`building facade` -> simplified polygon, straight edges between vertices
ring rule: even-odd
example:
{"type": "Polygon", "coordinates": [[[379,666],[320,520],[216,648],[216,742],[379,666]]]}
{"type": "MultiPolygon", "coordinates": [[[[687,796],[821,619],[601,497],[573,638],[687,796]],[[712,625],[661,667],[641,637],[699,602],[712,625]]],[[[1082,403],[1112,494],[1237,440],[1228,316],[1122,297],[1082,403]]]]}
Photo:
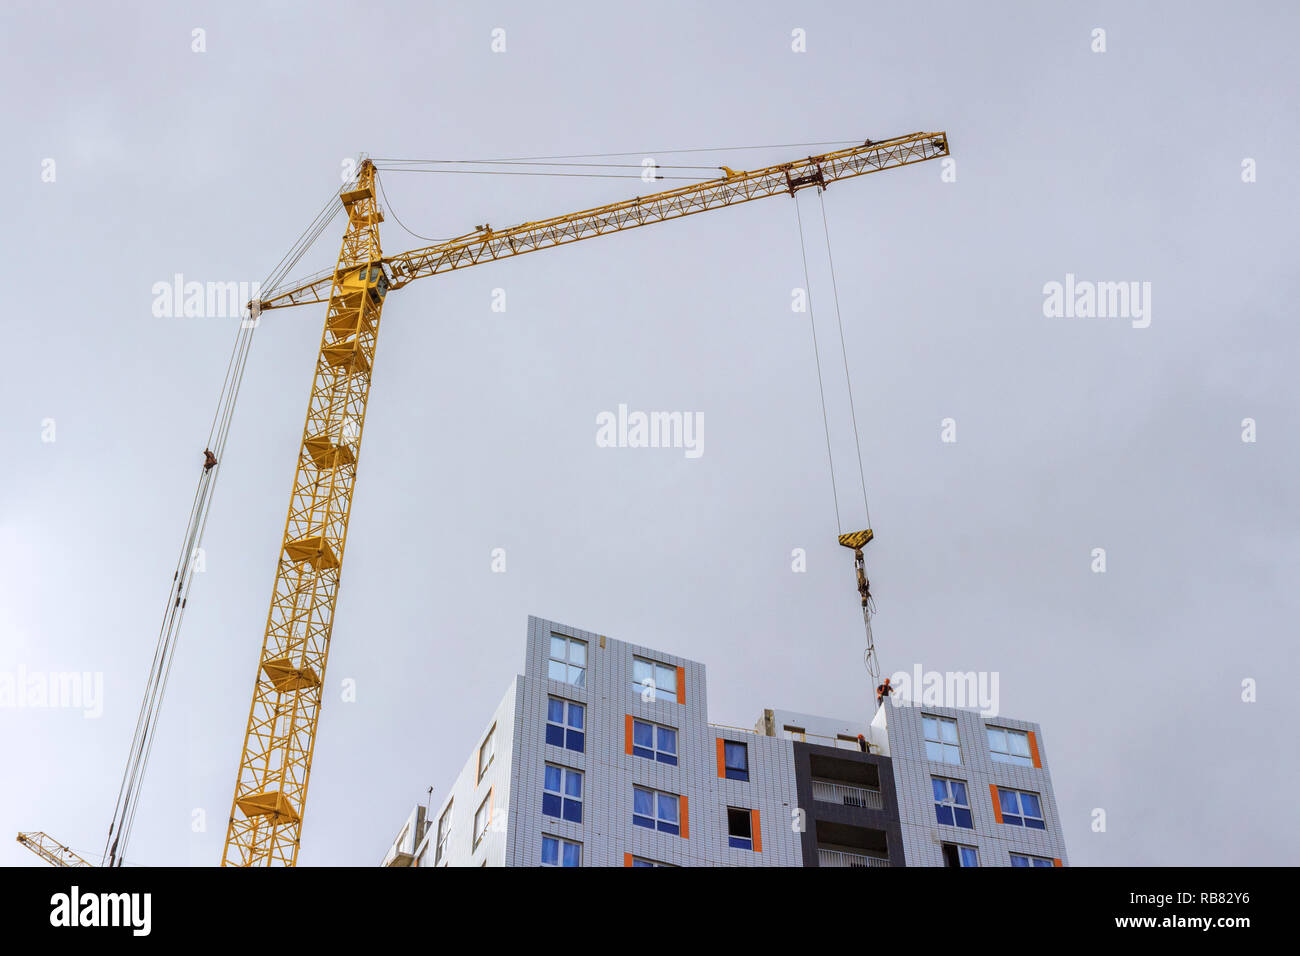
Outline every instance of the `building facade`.
{"type": "Polygon", "coordinates": [[[697,662],[530,616],[524,666],[490,717],[454,783],[436,808],[415,808],[383,862],[390,866],[760,866],[1064,865],[1065,853],[1038,726],[946,708],[885,706],[870,723],[850,723],[793,712],[765,710],[752,730],[708,723],[706,669],[697,662]]]}

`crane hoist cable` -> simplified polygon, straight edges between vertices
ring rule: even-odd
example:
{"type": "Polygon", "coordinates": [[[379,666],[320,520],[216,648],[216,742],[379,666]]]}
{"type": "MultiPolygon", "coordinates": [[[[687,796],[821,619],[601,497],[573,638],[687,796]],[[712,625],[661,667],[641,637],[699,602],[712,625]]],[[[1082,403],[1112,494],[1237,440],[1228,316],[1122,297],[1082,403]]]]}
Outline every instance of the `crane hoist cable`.
{"type": "MultiPolygon", "coordinates": [[[[204,449],[204,458],[191,506],[188,523],[166,600],[158,638],[126,766],[123,773],[101,861],[106,866],[123,866],[124,855],[135,821],[143,781],[156,736],[156,728],[174,660],[182,622],[215,489],[219,462],[223,459],[230,428],[259,316],[250,311],[249,317],[241,319],[231,351],[204,449]]],[[[294,269],[319,236],[329,227],[342,209],[333,191],[329,200],[260,286],[263,291],[275,288],[294,269]]]]}
{"type": "Polygon", "coordinates": [[[838,328],[845,373],[867,528],[861,531],[844,533],[834,469],[826,397],[817,338],[805,239],[797,194],[795,201],[810,325],[822,410],[839,544],[854,551],[854,567],[863,615],[866,640],[864,663],[874,686],[879,680],[879,664],[876,652],[872,627],[875,606],[866,572],[863,549],[874,537],[871,527],[860,438],[849,370],[840,304],[822,187],[817,190],[821,210],[838,328]]]}

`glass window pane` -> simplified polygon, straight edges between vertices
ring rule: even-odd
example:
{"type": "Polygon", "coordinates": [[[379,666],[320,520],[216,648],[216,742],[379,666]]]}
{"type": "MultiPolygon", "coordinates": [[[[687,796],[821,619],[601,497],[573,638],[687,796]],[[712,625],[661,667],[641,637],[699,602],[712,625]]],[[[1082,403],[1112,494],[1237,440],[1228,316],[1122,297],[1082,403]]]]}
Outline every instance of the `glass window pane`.
{"type": "Polygon", "coordinates": [[[572,639],[569,643],[569,652],[568,659],[570,663],[585,666],[586,660],[586,646],[584,642],[572,639]]]}
{"type": "Polygon", "coordinates": [[[569,799],[565,799],[563,803],[563,817],[566,821],[578,823],[582,823],[582,806],[581,802],[569,799]]]}
{"type": "Polygon", "coordinates": [[[558,865],[559,855],[559,841],[553,838],[547,837],[543,837],[542,844],[542,863],[545,865],[558,865]]]}
{"type": "Polygon", "coordinates": [[[562,727],[552,724],[548,724],[546,728],[546,733],[545,735],[546,743],[554,746],[561,747],[564,745],[564,731],[562,727]]]}
{"type": "Polygon", "coordinates": [[[923,717],[924,738],[928,740],[938,740],[937,720],[932,717],[923,717]]]}
{"type": "Polygon", "coordinates": [[[932,741],[926,740],[926,755],[928,760],[939,762],[943,760],[943,749],[942,744],[932,741]]]}
{"type": "Polygon", "coordinates": [[[583,725],[585,712],[583,705],[572,703],[568,707],[568,726],[578,730],[583,729],[583,725]]]}
{"type": "Polygon", "coordinates": [[[566,680],[566,665],[562,662],[558,662],[553,660],[548,663],[548,678],[561,681],[566,680]]]}
{"type": "Polygon", "coordinates": [[[956,723],[952,721],[944,721],[940,724],[943,742],[955,744],[958,742],[956,723]]]}
{"type": "Polygon", "coordinates": [[[1029,816],[1042,817],[1041,806],[1037,795],[1025,792],[1021,794],[1021,805],[1024,813],[1029,816]]]}
{"type": "Polygon", "coordinates": [[[1009,813],[1018,814],[1020,810],[1016,792],[1004,790],[999,790],[999,801],[1001,808],[1004,813],[1009,813]]]}
{"type": "Polygon", "coordinates": [[[665,693],[675,695],[676,693],[676,669],[661,665],[656,665],[656,673],[657,687],[665,693]]]}
{"type": "Polygon", "coordinates": [[[634,813],[648,816],[653,814],[653,795],[648,791],[638,789],[634,789],[634,813]]]}
{"type": "Polygon", "coordinates": [[[658,731],[658,749],[667,753],[676,755],[677,751],[677,734],[676,730],[659,726],[658,731]]]}
{"type": "Polygon", "coordinates": [[[552,635],[550,646],[550,657],[556,660],[563,661],[565,658],[565,642],[563,638],[552,635]]]}
{"type": "Polygon", "coordinates": [[[565,843],[563,847],[564,859],[564,867],[578,867],[580,864],[580,853],[581,849],[580,845],[572,843],[565,843]]]}
{"type": "Polygon", "coordinates": [[[932,778],[932,790],[935,801],[945,801],[948,796],[947,792],[946,781],[938,778],[932,778]]]}
{"type": "Polygon", "coordinates": [[[664,794],[658,794],[658,815],[659,819],[675,824],[678,820],[678,797],[664,794]]]}
{"type": "Polygon", "coordinates": [[[581,731],[569,730],[567,733],[565,745],[566,748],[580,753],[584,752],[585,736],[581,731]]]}
{"type": "Polygon", "coordinates": [[[1030,752],[1027,735],[1019,733],[1008,734],[1009,741],[1011,745],[1011,753],[1022,756],[1030,757],[1030,752]]]}
{"type": "Polygon", "coordinates": [[[987,728],[988,745],[991,751],[997,751],[1006,752],[1005,736],[1003,731],[993,728],[987,728]]]}
{"type": "Polygon", "coordinates": [[[968,805],[966,785],[964,782],[954,780],[949,782],[953,796],[954,802],[961,805],[968,805]]]}
{"type": "Polygon", "coordinates": [[[960,847],[962,867],[974,867],[978,866],[978,859],[976,849],[967,847],[960,847]]]}
{"type": "Polygon", "coordinates": [[[647,748],[653,748],[654,744],[654,729],[652,725],[638,721],[634,722],[633,733],[633,739],[634,745],[647,748]]]}
{"type": "Polygon", "coordinates": [[[965,828],[973,828],[973,821],[971,811],[967,808],[954,808],[954,814],[956,825],[965,828]]]}
{"type": "Polygon", "coordinates": [[[1011,865],[1014,867],[1030,867],[1030,862],[1028,858],[1024,856],[1016,854],[1011,854],[1011,865]]]}
{"type": "Polygon", "coordinates": [[[936,819],[939,824],[952,826],[954,821],[952,808],[946,805],[936,804],[936,819]]]}
{"type": "Polygon", "coordinates": [[[547,719],[552,722],[557,723],[562,723],[564,714],[564,702],[554,698],[548,698],[547,719]]]}
{"type": "Polygon", "coordinates": [[[560,768],[548,765],[544,769],[544,788],[549,791],[559,792],[561,788],[561,778],[562,774],[560,768]]]}
{"type": "Polygon", "coordinates": [[[633,666],[633,679],[635,683],[640,684],[653,680],[653,670],[652,665],[645,661],[638,659],[634,659],[633,666]]]}
{"type": "Polygon", "coordinates": [[[574,771],[567,771],[565,774],[565,794],[571,797],[582,798],[582,774],[574,771]]]}
{"type": "Polygon", "coordinates": [[[568,677],[568,682],[576,686],[581,687],[585,687],[585,669],[577,667],[569,664],[567,673],[568,677]]]}
{"type": "Polygon", "coordinates": [[[561,815],[561,797],[556,794],[550,793],[544,793],[542,806],[543,814],[547,816],[558,817],[561,815]]]}

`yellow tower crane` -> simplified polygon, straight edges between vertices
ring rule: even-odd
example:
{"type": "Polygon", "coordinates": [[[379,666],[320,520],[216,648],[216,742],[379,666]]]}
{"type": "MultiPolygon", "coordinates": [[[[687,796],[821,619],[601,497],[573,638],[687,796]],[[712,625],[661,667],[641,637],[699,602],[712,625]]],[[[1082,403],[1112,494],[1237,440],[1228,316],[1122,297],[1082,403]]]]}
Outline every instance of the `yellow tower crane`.
{"type": "Polygon", "coordinates": [[[59,867],[91,867],[92,865],[70,849],[54,840],[45,833],[38,832],[20,832],[17,836],[17,842],[31,851],[51,865],[59,867]]]}
{"type": "MultiPolygon", "coordinates": [[[[378,225],[385,219],[376,197],[376,166],[368,158],[359,165],[357,177],[339,193],[348,221],[335,269],[249,305],[254,316],[270,309],[327,302],[325,319],[229,819],[222,866],[294,866],[298,855],[324,681],[381,314],[388,293],[424,277],[776,195],[794,195],[802,189],[948,156],[948,140],[945,132],[917,132],[750,171],[723,168],[720,178],[496,231],[488,224],[460,237],[391,256],[383,255],[378,225]]],[[[20,834],[19,840],[53,864],[90,865],[43,834],[20,834]]],[[[872,536],[866,530],[839,540],[853,549],[861,570],[861,548],[872,536]]],[[[187,575],[183,555],[172,607],[183,609],[187,575]]],[[[217,464],[217,456],[207,451],[204,476],[217,464]]],[[[105,850],[110,864],[119,858],[116,842],[105,850]]],[[[147,732],[132,752],[147,755],[147,732]]],[[[153,712],[142,716],[142,728],[150,731],[153,712]]],[[[866,608],[865,579],[858,570],[866,608]]]]}
{"type": "Polygon", "coordinates": [[[299,847],[322,692],[379,325],[387,293],[423,277],[780,194],[937,158],[949,154],[946,133],[914,133],[751,171],[725,170],[722,178],[501,230],[485,226],[466,236],[389,257],[382,255],[378,227],[383,218],[375,193],[376,169],[368,159],[361,164],[358,179],[340,194],[349,221],[334,273],[262,300],[260,310],[317,302],[328,302],[318,358],[230,816],[223,865],[295,865],[299,847]]]}

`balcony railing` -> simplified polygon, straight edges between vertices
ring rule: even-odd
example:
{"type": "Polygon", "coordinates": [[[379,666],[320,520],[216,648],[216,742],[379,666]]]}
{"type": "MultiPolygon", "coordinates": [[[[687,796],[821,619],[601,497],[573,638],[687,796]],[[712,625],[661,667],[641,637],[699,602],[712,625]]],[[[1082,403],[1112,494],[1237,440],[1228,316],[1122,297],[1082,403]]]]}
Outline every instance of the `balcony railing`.
{"type": "Polygon", "coordinates": [[[828,781],[813,779],[812,784],[812,792],[815,800],[840,805],[879,810],[883,807],[881,795],[879,789],[865,788],[828,781]]]}
{"type": "Polygon", "coordinates": [[[818,848],[818,862],[820,867],[887,867],[891,864],[886,857],[822,848],[818,848]]]}

